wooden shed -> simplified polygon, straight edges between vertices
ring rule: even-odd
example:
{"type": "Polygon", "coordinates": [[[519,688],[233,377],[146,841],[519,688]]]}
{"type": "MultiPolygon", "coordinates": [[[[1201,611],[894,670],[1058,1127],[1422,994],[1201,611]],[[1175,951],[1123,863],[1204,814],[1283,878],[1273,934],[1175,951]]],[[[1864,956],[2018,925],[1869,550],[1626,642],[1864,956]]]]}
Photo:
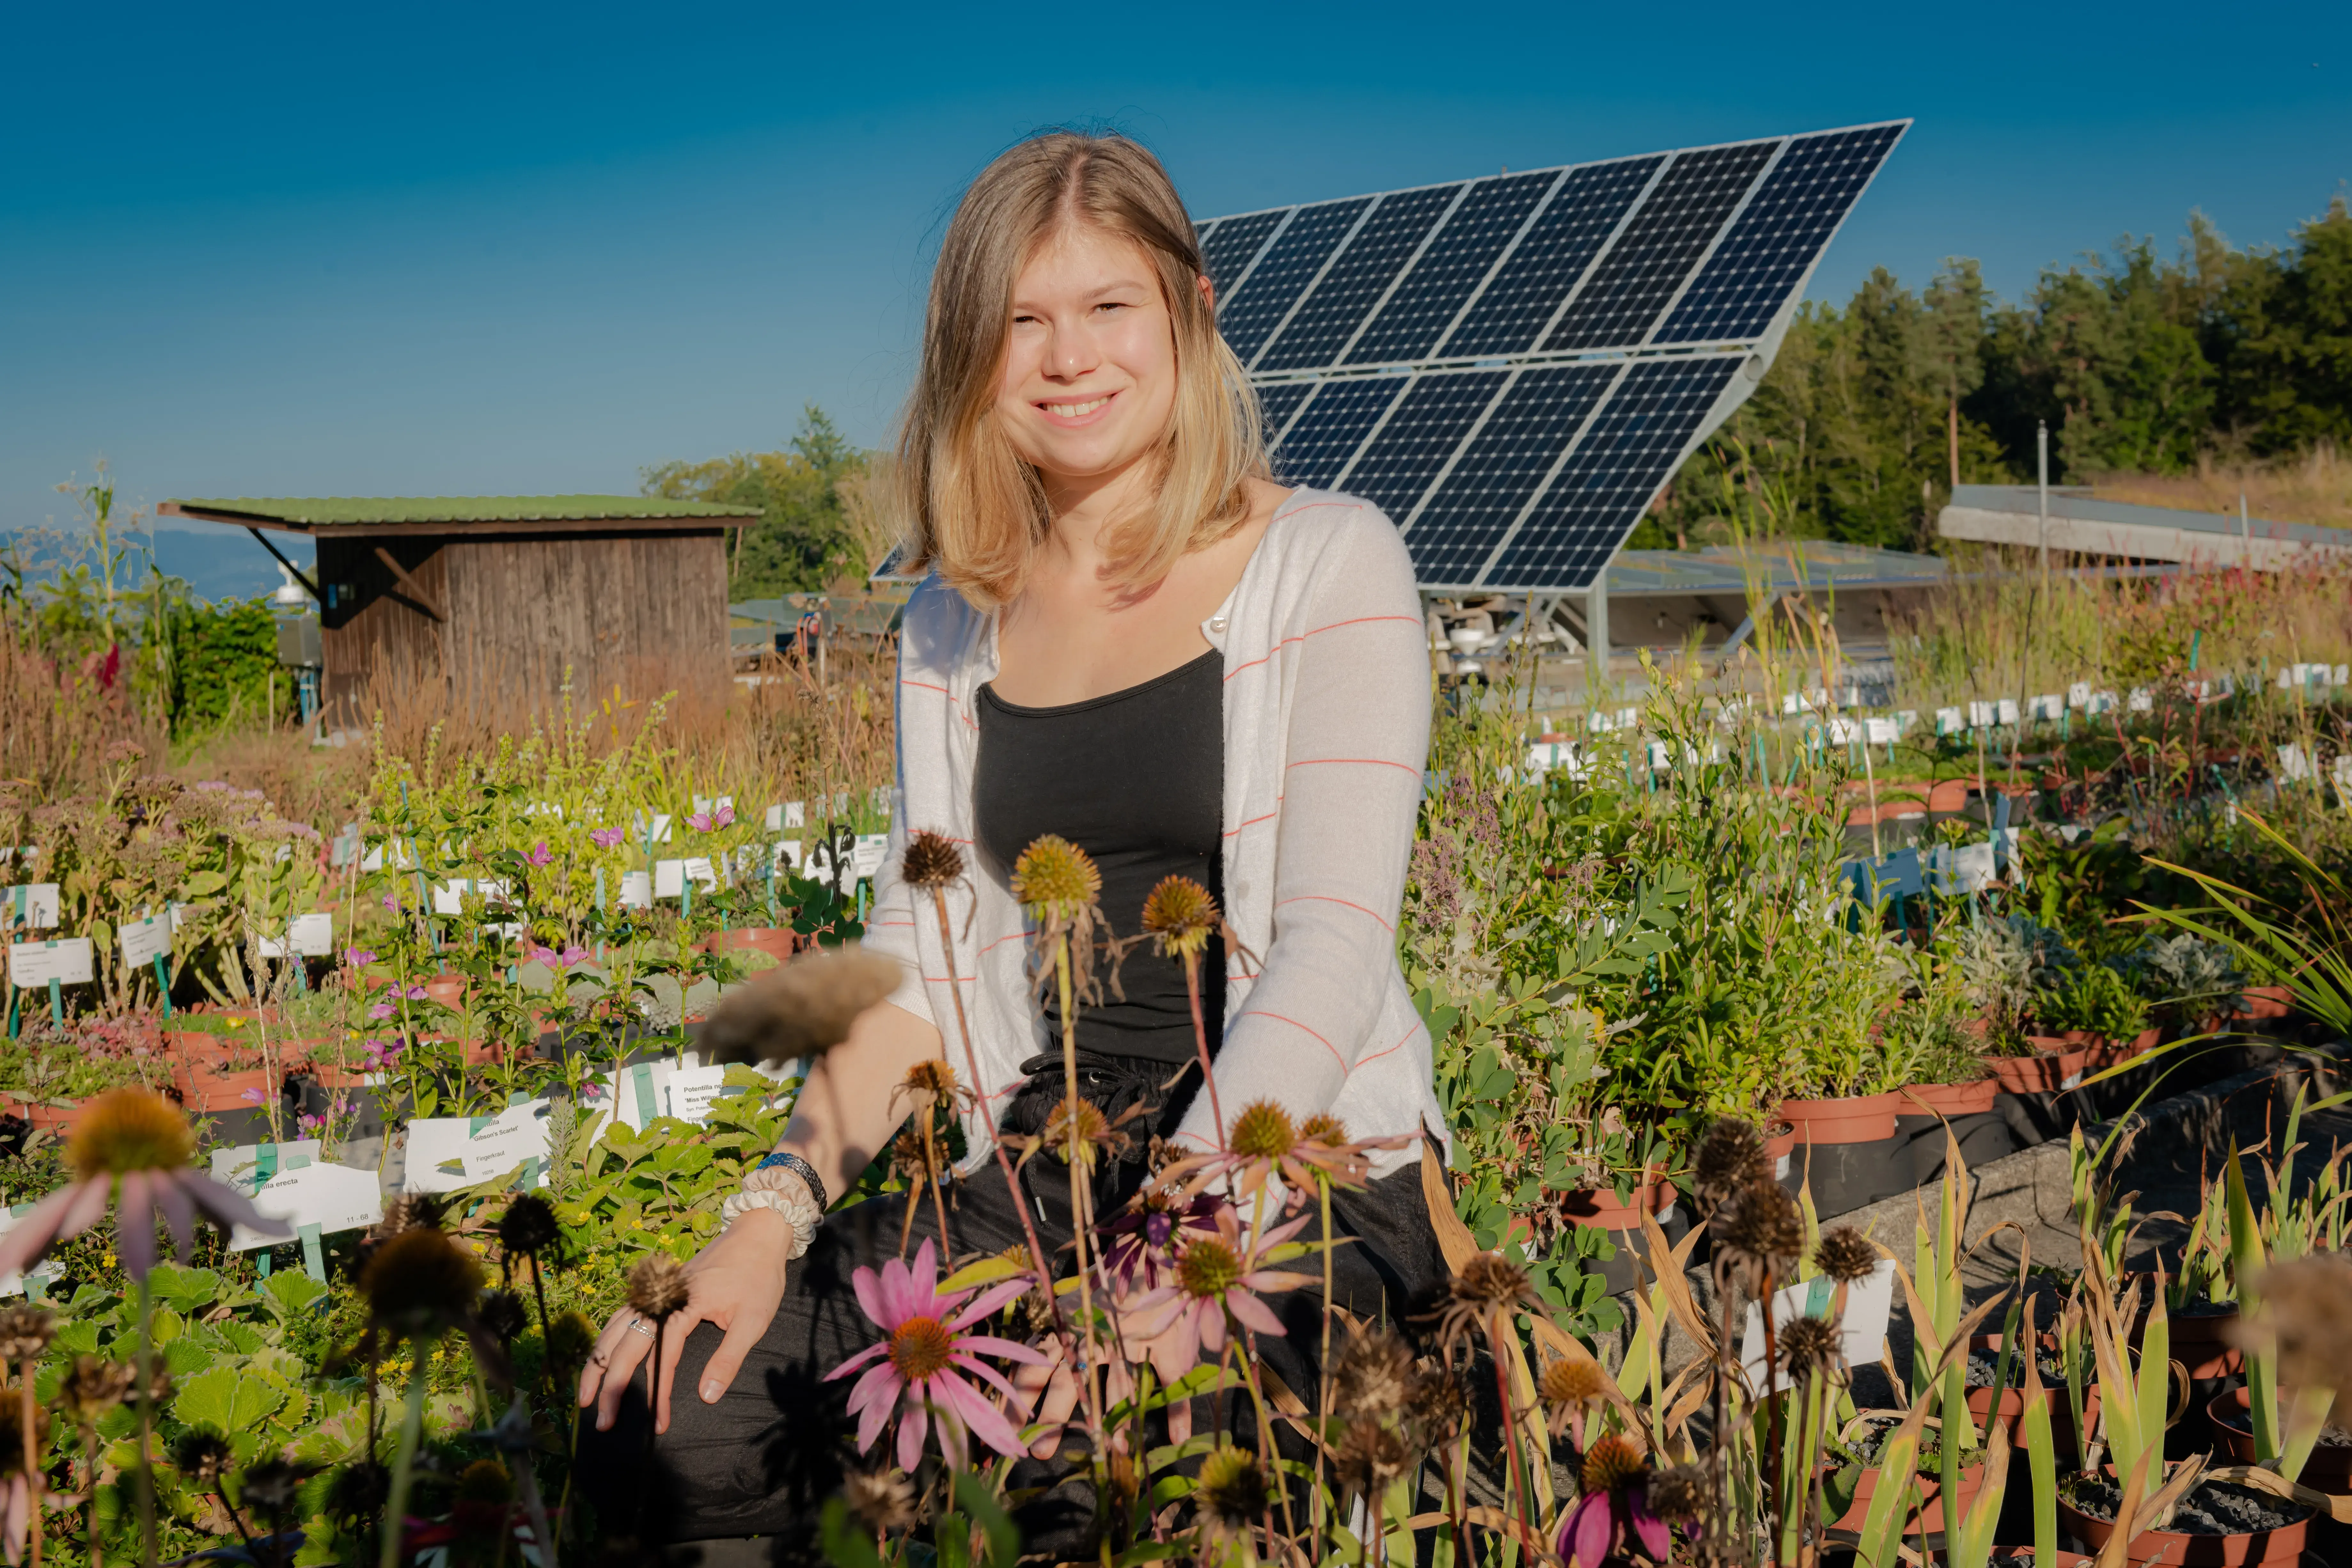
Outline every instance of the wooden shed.
{"type": "Polygon", "coordinates": [[[742,509],[639,496],[184,500],[162,502],[158,512],[244,527],[284,563],[268,532],[304,533],[316,541],[315,577],[296,574],[320,606],[323,700],[331,722],[358,721],[371,683],[387,679],[405,688],[443,681],[452,700],[540,701],[569,681],[584,697],[621,688],[631,693],[723,686],[730,673],[727,531],[757,521],[742,509]]]}

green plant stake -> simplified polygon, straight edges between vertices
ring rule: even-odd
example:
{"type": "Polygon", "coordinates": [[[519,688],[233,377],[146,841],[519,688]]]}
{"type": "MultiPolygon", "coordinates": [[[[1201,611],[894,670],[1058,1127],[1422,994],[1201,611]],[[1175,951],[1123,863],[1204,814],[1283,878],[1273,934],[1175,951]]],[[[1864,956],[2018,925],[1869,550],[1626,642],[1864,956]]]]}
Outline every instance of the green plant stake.
{"type": "Polygon", "coordinates": [[[61,985],[59,980],[53,975],[48,982],[48,995],[53,1022],[61,1031],[64,1027],[61,1001],[61,985]]]}
{"type": "Polygon", "coordinates": [[[159,953],[152,961],[157,981],[163,1016],[168,1019],[173,1016],[170,992],[170,984],[163,956],[159,953]]]}

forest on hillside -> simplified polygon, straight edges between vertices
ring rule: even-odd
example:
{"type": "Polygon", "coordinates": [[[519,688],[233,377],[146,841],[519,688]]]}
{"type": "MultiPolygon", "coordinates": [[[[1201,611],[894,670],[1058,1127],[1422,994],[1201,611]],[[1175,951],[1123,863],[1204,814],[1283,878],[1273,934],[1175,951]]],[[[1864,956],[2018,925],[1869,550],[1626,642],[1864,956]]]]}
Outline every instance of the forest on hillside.
{"type": "Polygon", "coordinates": [[[2032,482],[2038,421],[2049,423],[2053,482],[2091,483],[2113,475],[2175,475],[2216,463],[2252,467],[2352,447],[2352,215],[2341,195],[2282,247],[2237,247],[2199,213],[2170,258],[2147,237],[2120,239],[2110,251],[2045,270],[2024,300],[2004,303],[1985,288],[1976,261],[1955,258],[1919,293],[1876,268],[1843,308],[1809,302],[1800,310],[1759,392],[1682,470],[1628,542],[1633,548],[1694,546],[1724,539],[1726,479],[1765,500],[1776,525],[1789,532],[1895,548],[1932,549],[1935,517],[1955,483],[2032,482]]]}

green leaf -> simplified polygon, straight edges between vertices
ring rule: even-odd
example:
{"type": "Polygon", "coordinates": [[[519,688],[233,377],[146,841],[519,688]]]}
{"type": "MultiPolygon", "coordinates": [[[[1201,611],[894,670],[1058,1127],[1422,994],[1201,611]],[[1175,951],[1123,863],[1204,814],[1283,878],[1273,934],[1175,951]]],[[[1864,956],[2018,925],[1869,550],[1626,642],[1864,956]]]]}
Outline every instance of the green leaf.
{"type": "Polygon", "coordinates": [[[961,1470],[952,1476],[954,1494],[960,1505],[969,1512],[988,1538],[991,1568],[1014,1568],[1020,1554],[1020,1535],[1018,1530],[977,1474],[961,1470]]]}
{"type": "Polygon", "coordinates": [[[329,1294],[328,1286],[310,1278],[307,1273],[289,1270],[274,1274],[262,1284],[260,1292],[282,1315],[290,1317],[322,1300],[329,1294]]]}
{"type": "Polygon", "coordinates": [[[229,1438],[254,1430],[286,1402],[286,1391],[259,1377],[251,1376],[229,1367],[214,1367],[184,1381],[173,1402],[172,1414],[181,1422],[229,1438]]]}

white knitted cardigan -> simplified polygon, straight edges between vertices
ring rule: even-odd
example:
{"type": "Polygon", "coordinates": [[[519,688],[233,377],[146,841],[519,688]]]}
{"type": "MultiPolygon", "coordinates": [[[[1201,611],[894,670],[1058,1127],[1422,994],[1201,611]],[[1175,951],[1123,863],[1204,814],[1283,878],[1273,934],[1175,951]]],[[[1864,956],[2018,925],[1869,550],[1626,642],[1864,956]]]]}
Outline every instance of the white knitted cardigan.
{"type": "MultiPolygon", "coordinates": [[[[1429,740],[1430,679],[1424,626],[1409,559],[1396,529],[1376,506],[1351,497],[1300,489],[1280,505],[1232,595],[1201,630],[1224,660],[1222,887],[1229,921],[1259,966],[1229,954],[1223,1037],[1214,1077],[1227,1119],[1255,1100],[1274,1100],[1298,1119],[1328,1110],[1356,1137],[1445,1132],[1433,1091],[1431,1045],[1399,969],[1395,929],[1414,831],[1429,740]]],[[[898,786],[887,858],[878,876],[865,946],[897,957],[911,973],[890,1001],[940,1028],[947,1061],[967,1072],[949,976],[961,984],[981,1077],[979,1107],[967,1121],[968,1171],[987,1158],[998,1111],[1021,1083],[1020,1062],[1055,1049],[1026,970],[1028,925],[1000,867],[973,853],[969,889],[950,889],[951,969],[931,897],[912,894],[899,875],[908,835],[932,829],[972,852],[977,690],[997,672],[997,616],[975,610],[934,575],[918,586],[903,618],[897,693],[898,786]]],[[[1210,1095],[1197,1094],[1177,1137],[1206,1150],[1217,1144],[1210,1095]]],[[[1374,1161],[1383,1175],[1418,1159],[1418,1138],[1374,1161]]],[[[1135,933],[1139,910],[1105,910],[1115,933],[1135,933]]],[[[1127,963],[1165,963],[1146,947],[1127,963]]]]}

